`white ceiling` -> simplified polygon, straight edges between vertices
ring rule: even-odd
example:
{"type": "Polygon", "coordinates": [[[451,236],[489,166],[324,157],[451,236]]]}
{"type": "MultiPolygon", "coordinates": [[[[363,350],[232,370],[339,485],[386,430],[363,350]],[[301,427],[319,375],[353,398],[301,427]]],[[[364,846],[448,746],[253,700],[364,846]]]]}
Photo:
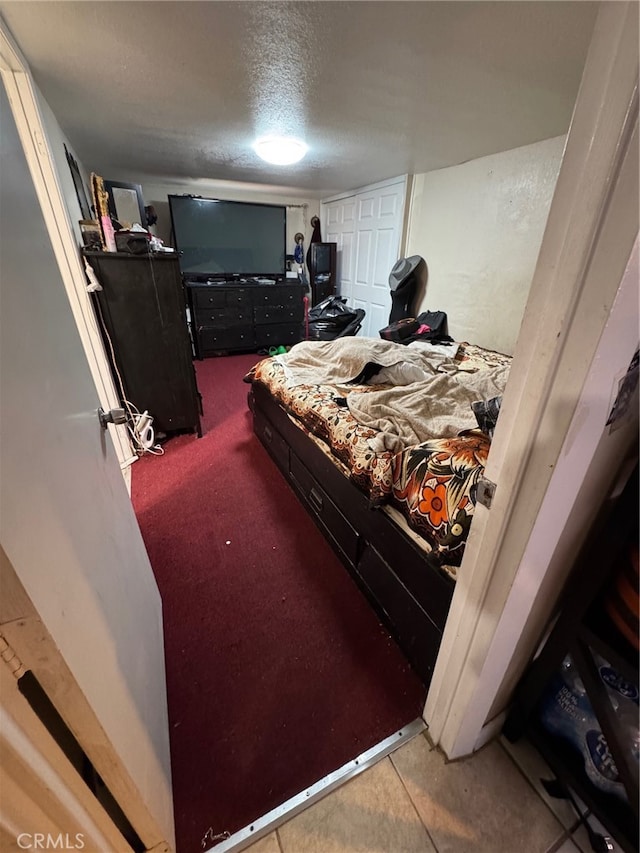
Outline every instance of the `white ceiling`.
{"type": "Polygon", "coordinates": [[[401,174],[424,172],[562,134],[567,131],[597,10],[597,2],[399,2],[54,2],[1,1],[0,12],[29,62],[39,87],[85,167],[116,180],[119,173],[242,181],[300,188],[310,195],[323,196],[401,174]],[[272,167],[258,160],[250,145],[257,135],[283,131],[302,137],[311,148],[306,158],[294,167],[272,167]]]}

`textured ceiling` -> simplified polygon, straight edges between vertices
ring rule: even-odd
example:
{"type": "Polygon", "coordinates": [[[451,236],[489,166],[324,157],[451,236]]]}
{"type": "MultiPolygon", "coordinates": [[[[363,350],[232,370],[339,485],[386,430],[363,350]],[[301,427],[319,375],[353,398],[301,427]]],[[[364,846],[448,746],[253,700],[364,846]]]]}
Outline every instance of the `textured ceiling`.
{"type": "Polygon", "coordinates": [[[206,178],[292,186],[320,196],[402,174],[428,171],[562,134],[567,130],[598,6],[589,2],[161,2],[51,2],[0,2],[0,12],[31,66],[36,81],[85,167],[103,174],[135,173],[183,178],[206,178]],[[259,161],[250,146],[257,135],[284,131],[302,137],[311,148],[305,160],[292,167],[272,167],[259,161]]]}

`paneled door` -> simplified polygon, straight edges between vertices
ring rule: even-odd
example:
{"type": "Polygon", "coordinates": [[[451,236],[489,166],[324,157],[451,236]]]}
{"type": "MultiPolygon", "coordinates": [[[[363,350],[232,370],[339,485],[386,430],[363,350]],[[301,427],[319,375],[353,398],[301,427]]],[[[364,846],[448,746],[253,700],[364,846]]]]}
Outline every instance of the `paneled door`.
{"type": "MultiPolygon", "coordinates": [[[[103,431],[98,416],[100,400],[80,337],[52,241],[59,235],[48,230],[17,127],[2,73],[0,80],[0,239],[0,289],[1,439],[0,541],[7,559],[0,564],[10,563],[32,606],[7,615],[6,570],[2,570],[0,633],[14,654],[38,681],[147,849],[173,847],[174,834],[161,598],[110,436],[103,431]]],[[[51,789],[50,814],[62,819],[52,794],[62,790],[41,761],[43,786],[33,780],[31,793],[51,789]]],[[[15,755],[12,781],[18,794],[27,770],[15,755]]],[[[18,832],[45,831],[53,824],[43,822],[16,828],[18,832]]],[[[90,849],[125,851],[108,840],[90,849]]],[[[20,849],[15,839],[7,848],[0,828],[0,849],[20,849]]],[[[4,752],[15,747],[0,740],[4,752]]],[[[27,735],[23,753],[30,754],[27,735]]],[[[4,794],[7,773],[0,780],[4,794]]]]}
{"type": "Polygon", "coordinates": [[[361,332],[364,336],[378,337],[379,330],[387,325],[391,306],[391,299],[388,279],[391,269],[401,254],[407,181],[405,176],[359,190],[348,196],[332,199],[322,203],[323,220],[325,239],[337,243],[337,270],[338,292],[352,307],[364,309],[366,313],[361,332]]]}

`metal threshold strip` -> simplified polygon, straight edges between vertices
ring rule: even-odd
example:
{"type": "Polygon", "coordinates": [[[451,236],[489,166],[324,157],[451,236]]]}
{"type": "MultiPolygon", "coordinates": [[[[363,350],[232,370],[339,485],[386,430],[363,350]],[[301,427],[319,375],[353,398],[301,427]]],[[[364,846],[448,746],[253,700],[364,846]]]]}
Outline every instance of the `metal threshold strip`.
{"type": "Polygon", "coordinates": [[[425,730],[426,726],[423,720],[419,718],[339,768],[242,829],[206,850],[205,853],[237,853],[271,832],[294,816],[359,774],[371,767],[395,750],[425,730]]]}

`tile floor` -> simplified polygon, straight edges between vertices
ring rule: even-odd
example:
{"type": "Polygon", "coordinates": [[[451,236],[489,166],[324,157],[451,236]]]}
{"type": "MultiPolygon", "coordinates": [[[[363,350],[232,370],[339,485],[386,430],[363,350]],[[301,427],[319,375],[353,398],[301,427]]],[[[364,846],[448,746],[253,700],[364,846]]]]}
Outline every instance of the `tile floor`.
{"type": "Polygon", "coordinates": [[[587,836],[567,802],[550,799],[540,784],[539,777],[552,778],[543,758],[525,742],[514,745],[495,741],[469,759],[445,764],[441,754],[433,749],[424,735],[419,735],[386,758],[314,804],[247,849],[251,853],[531,853],[592,853],[587,836]]]}

